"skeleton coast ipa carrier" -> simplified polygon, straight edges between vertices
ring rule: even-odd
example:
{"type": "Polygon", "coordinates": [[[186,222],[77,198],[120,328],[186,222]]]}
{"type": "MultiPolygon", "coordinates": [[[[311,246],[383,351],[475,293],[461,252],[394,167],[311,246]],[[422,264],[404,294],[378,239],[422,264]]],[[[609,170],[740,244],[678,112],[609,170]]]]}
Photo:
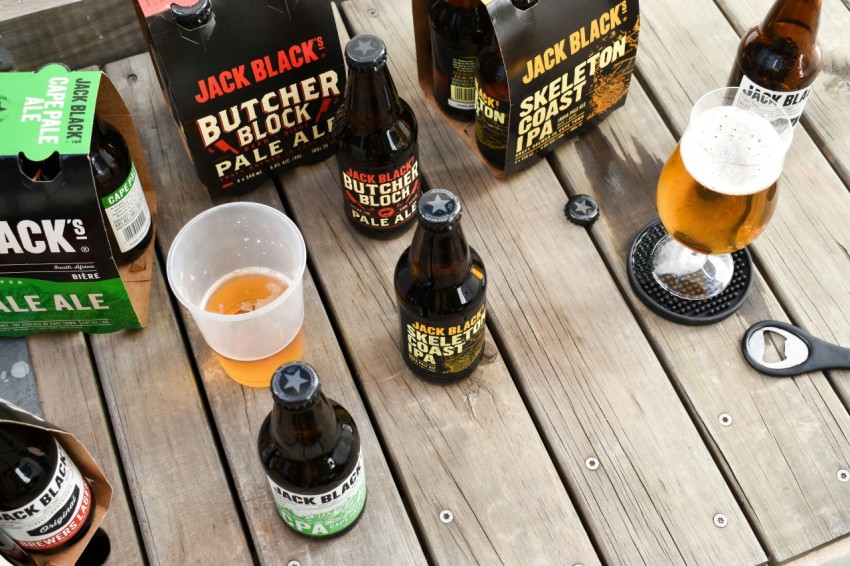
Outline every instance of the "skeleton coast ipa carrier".
{"type": "Polygon", "coordinates": [[[259,455],[267,476],[279,514],[287,525],[300,534],[315,537],[326,537],[342,533],[357,521],[364,508],[367,492],[358,430],[351,416],[345,408],[322,394],[317,372],[305,362],[292,362],[279,368],[272,377],[271,390],[275,405],[260,429],[258,444],[259,455]]]}
{"type": "Polygon", "coordinates": [[[475,117],[475,61],[480,50],[485,46],[492,31],[492,22],[481,0],[437,0],[430,5],[429,18],[432,55],[432,86],[435,99],[442,110],[449,116],[458,120],[473,121],[475,117]]]}
{"type": "Polygon", "coordinates": [[[0,426],[0,528],[23,549],[32,553],[54,553],[80,539],[90,528],[93,518],[94,498],[88,482],[57,440],[48,431],[3,422],[0,426]]]}
{"type": "Polygon", "coordinates": [[[417,375],[432,381],[446,383],[459,380],[471,374],[481,359],[484,346],[486,309],[485,305],[486,277],[483,263],[477,252],[468,246],[460,225],[461,208],[459,199],[452,193],[443,189],[433,189],[424,194],[420,202],[418,224],[410,247],[401,255],[396,266],[394,279],[400,317],[401,333],[401,349],[406,363],[417,375]]]}
{"type": "Polygon", "coordinates": [[[728,82],[728,86],[740,86],[743,90],[738,96],[742,98],[752,98],[760,94],[767,94],[783,107],[794,125],[798,123],[822,65],[821,49],[816,41],[822,0],[777,0],[762,23],[754,26],[745,33],[739,45],[736,61],[728,82]]]}
{"type": "Polygon", "coordinates": [[[345,49],[345,57],[349,70],[344,102],[335,121],[333,131],[337,144],[337,156],[342,184],[345,215],[358,231],[373,237],[386,238],[398,236],[409,227],[414,219],[422,184],[418,158],[418,129],[414,114],[408,103],[399,97],[387,66],[387,51],[383,41],[374,35],[358,35],[349,41],[345,49]]]}
{"type": "Polygon", "coordinates": [[[144,253],[153,235],[153,222],[136,169],[123,138],[115,128],[96,118],[92,132],[89,159],[106,221],[106,231],[115,262],[118,266],[129,263],[144,253]]]}

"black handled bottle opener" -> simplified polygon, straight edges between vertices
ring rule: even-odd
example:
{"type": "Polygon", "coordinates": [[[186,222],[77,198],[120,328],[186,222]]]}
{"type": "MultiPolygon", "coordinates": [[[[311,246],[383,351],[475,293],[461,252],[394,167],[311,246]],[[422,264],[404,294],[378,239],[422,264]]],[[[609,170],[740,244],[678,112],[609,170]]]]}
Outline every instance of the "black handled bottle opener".
{"type": "Polygon", "coordinates": [[[830,369],[850,369],[850,349],[841,347],[816,338],[799,328],[783,322],[769,320],[757,323],[750,327],[745,334],[742,343],[743,354],[748,363],[757,370],[768,375],[779,377],[794,376],[809,372],[830,369]],[[784,359],[774,362],[765,361],[765,335],[768,331],[784,338],[784,359]]]}

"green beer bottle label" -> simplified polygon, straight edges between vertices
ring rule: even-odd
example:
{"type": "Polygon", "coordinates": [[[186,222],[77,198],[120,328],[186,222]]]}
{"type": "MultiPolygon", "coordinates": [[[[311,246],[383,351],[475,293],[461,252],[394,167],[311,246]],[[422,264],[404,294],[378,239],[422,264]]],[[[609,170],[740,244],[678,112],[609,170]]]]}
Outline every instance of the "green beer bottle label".
{"type": "Polygon", "coordinates": [[[358,456],[357,463],[352,473],[332,490],[316,494],[302,494],[282,487],[269,478],[270,485],[278,511],[284,522],[299,533],[310,536],[321,537],[337,534],[353,524],[364,508],[367,492],[361,451],[358,456]]]}

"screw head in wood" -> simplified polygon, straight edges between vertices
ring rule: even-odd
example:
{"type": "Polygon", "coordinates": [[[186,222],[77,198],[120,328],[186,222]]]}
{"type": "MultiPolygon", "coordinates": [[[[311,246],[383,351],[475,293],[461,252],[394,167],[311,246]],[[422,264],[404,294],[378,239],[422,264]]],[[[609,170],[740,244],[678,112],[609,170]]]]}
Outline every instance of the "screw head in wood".
{"type": "Polygon", "coordinates": [[[287,566],[302,566],[300,561],[296,560],[290,560],[287,564],[287,566]]]}
{"type": "Polygon", "coordinates": [[[842,469],[838,471],[837,475],[837,479],[842,482],[846,482],[850,481],[850,471],[849,471],[845,469],[842,469]]]}
{"type": "Polygon", "coordinates": [[[586,459],[585,464],[588,469],[592,471],[598,469],[600,464],[598,459],[594,457],[590,457],[586,459]]]}
{"type": "Polygon", "coordinates": [[[713,520],[715,525],[720,528],[724,528],[728,525],[728,521],[725,515],[721,514],[716,514],[718,515],[715,515],[713,520]]]}
{"type": "Polygon", "coordinates": [[[731,416],[731,415],[724,413],[720,415],[718,419],[721,425],[724,426],[729,426],[732,424],[733,420],[731,416]]]}
{"type": "Polygon", "coordinates": [[[440,512],[439,517],[441,522],[445,524],[450,524],[453,520],[453,514],[450,510],[445,509],[440,512]]]}

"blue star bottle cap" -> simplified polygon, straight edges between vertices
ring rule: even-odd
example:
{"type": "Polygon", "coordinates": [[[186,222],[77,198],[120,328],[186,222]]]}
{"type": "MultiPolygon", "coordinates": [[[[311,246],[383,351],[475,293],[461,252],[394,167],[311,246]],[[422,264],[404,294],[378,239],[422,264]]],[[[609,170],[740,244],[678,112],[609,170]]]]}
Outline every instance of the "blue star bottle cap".
{"type": "Polygon", "coordinates": [[[292,411],[303,410],[312,406],[318,398],[320,391],[320,385],[318,375],[313,367],[306,363],[298,361],[288,363],[278,368],[273,375],[271,383],[271,389],[274,400],[284,409],[292,411]]]}
{"type": "Polygon", "coordinates": [[[345,50],[345,57],[348,67],[353,70],[364,71],[376,71],[383,67],[386,63],[387,57],[387,52],[385,44],[379,37],[367,34],[362,34],[354,37],[347,44],[345,50]]]}
{"type": "Polygon", "coordinates": [[[189,6],[182,6],[175,3],[171,4],[170,8],[174,21],[186,29],[194,29],[208,22],[212,15],[212,9],[211,0],[200,0],[189,6]]]}
{"type": "Polygon", "coordinates": [[[420,221],[427,225],[437,227],[450,225],[454,223],[459,219],[461,211],[461,205],[457,196],[448,190],[436,188],[426,192],[420,197],[418,208],[420,221]]]}
{"type": "Polygon", "coordinates": [[[596,201],[591,196],[583,194],[578,194],[570,198],[565,208],[565,214],[570,222],[582,226],[590,226],[599,218],[600,210],[596,201]]]}

